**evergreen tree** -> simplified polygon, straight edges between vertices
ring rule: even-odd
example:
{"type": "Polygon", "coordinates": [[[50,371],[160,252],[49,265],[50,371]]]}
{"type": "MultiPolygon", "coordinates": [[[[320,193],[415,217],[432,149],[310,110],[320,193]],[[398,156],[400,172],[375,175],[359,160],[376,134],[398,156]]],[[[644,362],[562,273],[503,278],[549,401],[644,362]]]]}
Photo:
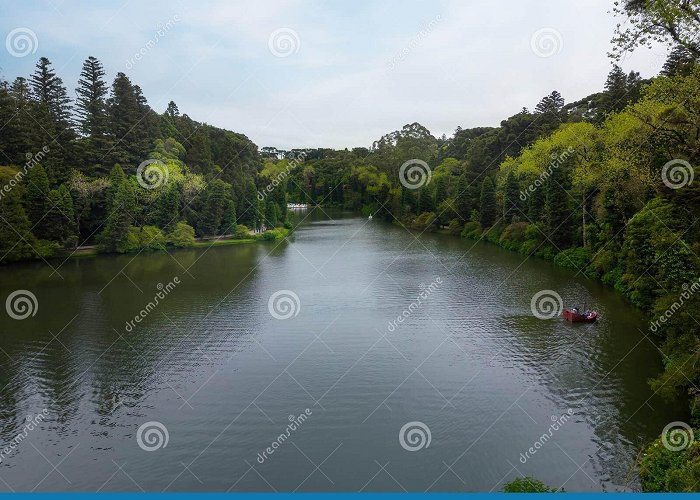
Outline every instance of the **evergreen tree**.
{"type": "Polygon", "coordinates": [[[460,218],[464,221],[468,221],[470,217],[471,212],[474,207],[474,203],[470,196],[471,195],[470,182],[469,177],[465,171],[458,179],[455,190],[455,202],[454,204],[460,218]]]}
{"type": "Polygon", "coordinates": [[[11,262],[34,257],[36,254],[33,249],[37,243],[30,230],[30,222],[27,217],[21,202],[21,191],[16,188],[6,191],[2,190],[16,175],[17,171],[8,167],[0,167],[0,191],[2,195],[0,199],[0,262],[11,262]]]}
{"type": "Polygon", "coordinates": [[[495,222],[498,215],[498,210],[495,195],[495,187],[491,177],[486,177],[482,183],[480,199],[480,223],[483,229],[486,229],[492,226],[495,222]]]}
{"type": "Polygon", "coordinates": [[[506,224],[513,222],[513,219],[520,217],[519,183],[515,175],[512,171],[508,173],[506,178],[503,195],[503,219],[506,224]]]}
{"type": "Polygon", "coordinates": [[[546,187],[543,185],[541,186],[535,187],[534,191],[529,193],[528,202],[528,218],[531,222],[535,223],[539,222],[544,211],[545,199],[545,191],[546,187]]]}
{"type": "Polygon", "coordinates": [[[567,248],[570,242],[571,238],[570,222],[569,195],[566,190],[570,188],[570,180],[568,172],[562,168],[555,168],[552,172],[545,186],[545,209],[544,209],[546,232],[551,242],[560,250],[567,248]]]}
{"type": "Polygon", "coordinates": [[[275,203],[269,200],[266,205],[265,215],[265,219],[264,224],[269,228],[273,228],[277,226],[278,222],[278,215],[279,209],[275,203]]]}
{"type": "Polygon", "coordinates": [[[77,223],[75,217],[73,202],[68,188],[63,184],[58,188],[49,192],[48,199],[50,206],[46,216],[46,225],[47,231],[45,237],[50,240],[56,241],[63,246],[75,246],[77,243],[77,223]]]}
{"type": "Polygon", "coordinates": [[[46,107],[56,122],[62,126],[68,128],[70,121],[70,100],[65,87],[61,78],[57,76],[51,66],[51,62],[46,57],[42,57],[37,64],[35,72],[31,75],[30,83],[33,93],[35,99],[46,107]]]}
{"type": "Polygon", "coordinates": [[[203,207],[199,215],[199,220],[198,229],[200,234],[204,236],[211,236],[219,234],[222,223],[227,196],[227,194],[230,190],[230,185],[218,179],[214,179],[208,186],[203,207]]]}
{"type": "Polygon", "coordinates": [[[162,191],[156,201],[153,214],[150,218],[151,223],[165,231],[169,231],[171,227],[175,225],[180,220],[180,193],[175,183],[169,183],[162,191]]]}
{"type": "Polygon", "coordinates": [[[44,168],[39,163],[28,171],[25,178],[26,188],[26,193],[24,197],[24,203],[25,211],[31,224],[33,233],[40,239],[50,239],[47,235],[48,228],[49,223],[46,218],[48,212],[51,206],[49,199],[50,190],[48,177],[44,168]]]}
{"type": "Polygon", "coordinates": [[[699,59],[691,52],[686,48],[681,45],[677,45],[670,53],[662,69],[661,74],[665,76],[687,76],[691,74],[693,69],[698,63],[699,59]]]}
{"type": "Polygon", "coordinates": [[[219,234],[228,234],[233,233],[236,227],[237,221],[236,207],[232,196],[230,194],[227,198],[222,218],[221,225],[219,229],[219,234]]]}
{"type": "Polygon", "coordinates": [[[426,183],[420,190],[418,201],[418,213],[434,212],[434,199],[431,190],[426,183]]]}
{"type": "Polygon", "coordinates": [[[124,248],[129,234],[129,230],[133,222],[137,208],[137,201],[134,186],[130,180],[126,179],[118,183],[111,205],[110,205],[106,222],[104,229],[101,234],[100,241],[101,245],[108,251],[119,251],[124,248]]]}
{"type": "Polygon", "coordinates": [[[95,58],[90,56],[84,62],[76,90],[77,97],[76,102],[76,113],[82,134],[91,138],[104,138],[107,131],[106,123],[107,119],[106,106],[107,86],[103,79],[105,72],[101,63],[95,58]]]}
{"type": "Polygon", "coordinates": [[[150,111],[139,89],[133,85],[127,76],[120,72],[116,76],[112,86],[111,95],[107,102],[109,113],[110,132],[115,145],[110,156],[110,161],[131,165],[135,167],[145,159],[152,146],[154,138],[153,133],[145,116],[150,111]]]}

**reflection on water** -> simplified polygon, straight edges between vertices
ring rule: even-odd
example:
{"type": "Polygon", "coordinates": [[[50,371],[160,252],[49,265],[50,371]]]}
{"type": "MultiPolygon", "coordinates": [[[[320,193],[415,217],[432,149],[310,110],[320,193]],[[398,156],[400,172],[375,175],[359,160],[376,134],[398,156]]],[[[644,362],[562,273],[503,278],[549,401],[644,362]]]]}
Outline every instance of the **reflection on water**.
{"type": "Polygon", "coordinates": [[[290,241],[149,254],[69,260],[55,273],[42,262],[1,269],[1,300],[17,289],[29,289],[38,297],[38,314],[20,322],[0,313],[0,438],[4,447],[23,431],[27,419],[46,410],[47,415],[17,446],[0,456],[0,490],[305,490],[490,490],[523,473],[571,491],[630,488],[628,469],[641,444],[658,434],[666,423],[684,417],[682,405],[665,403],[653,395],[645,381],[660,371],[657,349],[643,335],[645,318],[612,290],[546,264],[483,244],[437,235],[416,235],[376,220],[312,212],[290,241]],[[529,299],[542,289],[556,290],[567,304],[593,303],[602,315],[597,324],[575,325],[533,317],[529,299]],[[140,448],[135,434],[143,423],[160,421],[170,435],[167,446],[148,453],[140,448]],[[268,312],[268,298],[279,290],[291,290],[300,298],[299,314],[284,321],[268,312]],[[398,431],[409,422],[420,422],[431,431],[430,445],[414,452],[402,448],[398,431]],[[292,416],[308,410],[311,415],[260,464],[257,456],[286,430],[292,416]],[[149,303],[177,276],[179,284],[150,308],[149,303]],[[550,424],[570,410],[573,416],[553,432],[550,424]],[[551,433],[534,454],[523,455],[545,433],[551,433]],[[137,314],[144,317],[133,329],[126,326],[137,314]],[[389,327],[406,310],[406,320],[389,327]],[[438,277],[440,286],[424,293],[438,277]]]}

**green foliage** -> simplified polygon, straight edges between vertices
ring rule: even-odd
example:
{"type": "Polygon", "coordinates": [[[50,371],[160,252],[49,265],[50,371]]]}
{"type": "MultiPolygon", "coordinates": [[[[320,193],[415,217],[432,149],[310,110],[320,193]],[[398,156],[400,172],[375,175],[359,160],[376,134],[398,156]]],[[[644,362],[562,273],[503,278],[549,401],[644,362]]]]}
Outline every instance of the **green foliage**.
{"type": "Polygon", "coordinates": [[[126,237],[117,244],[116,249],[117,253],[127,253],[141,251],[150,251],[165,250],[166,246],[166,239],[162,231],[158,228],[154,226],[146,226],[138,227],[130,226],[126,237]]]}
{"type": "Polygon", "coordinates": [[[495,187],[493,182],[490,177],[486,177],[483,182],[481,188],[479,211],[480,217],[479,221],[482,227],[487,228],[491,227],[498,216],[495,194],[495,187]]]}
{"type": "Polygon", "coordinates": [[[561,267],[573,270],[577,272],[581,271],[586,275],[586,270],[590,263],[591,254],[589,250],[581,247],[574,247],[562,251],[554,257],[554,264],[561,267]]]}
{"type": "Polygon", "coordinates": [[[523,477],[517,478],[505,484],[502,491],[506,493],[548,493],[557,492],[557,489],[546,486],[542,481],[527,476],[523,477]]]}
{"type": "Polygon", "coordinates": [[[247,226],[240,224],[237,224],[233,233],[233,238],[236,239],[246,239],[251,237],[250,230],[247,226]]]}
{"type": "Polygon", "coordinates": [[[182,248],[194,246],[195,242],[195,229],[183,221],[175,223],[167,237],[167,243],[178,248],[182,248]]]}
{"type": "Polygon", "coordinates": [[[676,443],[670,433],[676,432],[675,438],[679,442],[689,442],[689,447],[676,451],[667,448],[660,437],[647,447],[639,463],[639,473],[643,491],[648,492],[697,492],[700,488],[700,444],[696,440],[690,441],[690,434],[682,429],[673,429],[667,432],[666,441],[672,444],[676,443]]]}

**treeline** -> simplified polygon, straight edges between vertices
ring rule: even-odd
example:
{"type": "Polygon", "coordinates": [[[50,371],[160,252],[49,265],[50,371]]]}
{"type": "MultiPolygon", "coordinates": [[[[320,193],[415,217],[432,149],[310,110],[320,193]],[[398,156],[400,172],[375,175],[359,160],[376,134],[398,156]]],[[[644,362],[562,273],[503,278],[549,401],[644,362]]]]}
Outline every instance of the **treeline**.
{"type": "Polygon", "coordinates": [[[700,279],[700,232],[696,226],[700,212],[700,188],[692,179],[694,166],[700,165],[700,73],[694,55],[681,47],[673,51],[659,77],[643,82],[635,71],[626,75],[617,65],[609,74],[603,91],[568,105],[557,91],[543,98],[532,112],[524,109],[494,128],[457,129],[454,136],[437,138],[417,122],[381,138],[370,147],[347,150],[264,151],[269,171],[288,170],[289,159],[275,159],[281,153],[294,158],[304,153],[305,161],[291,169],[287,180],[290,201],[339,205],[352,210],[361,210],[420,231],[444,231],[470,238],[487,240],[523,254],[542,257],[590,277],[598,278],[624,292],[633,302],[659,318],[669,310],[674,312],[651,330],[664,355],[665,372],[651,383],[654,389],[670,398],[688,392],[695,422],[700,422],[700,395],[695,388],[700,385],[700,323],[700,297],[685,289],[700,279]],[[401,177],[400,168],[406,161],[410,164],[401,177]],[[428,170],[413,160],[425,161],[428,170]]]}
{"type": "Polygon", "coordinates": [[[118,73],[109,87],[106,81],[104,68],[96,58],[85,59],[73,100],[48,59],[40,58],[33,75],[17,78],[12,82],[0,81],[0,123],[4,124],[0,138],[0,204],[0,262],[51,256],[57,249],[98,243],[102,250],[124,252],[147,248],[162,248],[167,244],[182,246],[191,244],[195,236],[211,236],[237,233],[240,237],[265,224],[265,214],[272,215],[272,226],[283,223],[287,214],[283,194],[260,200],[257,196],[258,172],[262,165],[257,146],[243,135],[195,121],[180,112],[173,101],[161,115],[151,108],[138,85],[133,84],[124,73],[118,73]]]}

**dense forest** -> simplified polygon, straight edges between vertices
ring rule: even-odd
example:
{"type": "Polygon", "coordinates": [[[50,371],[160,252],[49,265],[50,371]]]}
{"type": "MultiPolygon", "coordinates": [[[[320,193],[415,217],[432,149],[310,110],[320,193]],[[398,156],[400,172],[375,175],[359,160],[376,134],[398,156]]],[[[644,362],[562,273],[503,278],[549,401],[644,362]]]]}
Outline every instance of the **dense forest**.
{"type": "MultiPolygon", "coordinates": [[[[630,22],[615,35],[612,58],[656,40],[675,45],[659,76],[647,80],[614,64],[600,92],[569,103],[556,91],[547,94],[531,110],[524,108],[495,127],[458,128],[451,137],[436,137],[417,122],[380,137],[368,148],[282,150],[258,147],[243,135],[194,121],[171,102],[161,115],[151,108],[139,87],[119,72],[109,88],[102,64],[92,56],[85,61],[73,100],[48,59],[40,58],[32,75],[0,83],[1,166],[0,174],[0,262],[49,257],[63,249],[95,244],[108,253],[191,245],[197,237],[222,236],[245,237],[251,229],[288,225],[286,202],[336,206],[385,219],[416,231],[438,231],[489,242],[526,255],[540,257],[615,287],[652,316],[648,336],[663,354],[664,372],[650,383],[653,390],[669,398],[688,397],[693,425],[700,425],[700,296],[696,293],[700,277],[700,191],[692,168],[700,163],[700,21],[697,1],[674,2],[629,0],[616,10],[630,22]]],[[[700,453],[697,446],[671,456],[657,446],[641,463],[643,486],[649,490],[695,490],[700,474],[700,453]]]]}
{"type": "Polygon", "coordinates": [[[12,83],[0,82],[0,121],[3,125],[0,146],[4,165],[0,170],[3,188],[0,192],[0,263],[30,258],[46,258],[63,249],[98,243],[100,250],[120,252],[191,245],[195,236],[248,235],[248,228],[260,227],[265,213],[273,228],[284,221],[287,212],[283,194],[278,190],[258,201],[256,183],[261,164],[257,146],[243,135],[196,122],[180,111],[172,101],[163,114],[158,114],[149,106],[138,85],[133,84],[125,74],[118,73],[109,89],[102,64],[94,56],[85,59],[74,101],[46,57],[38,61],[35,72],[27,78],[18,76],[12,83]]]}

